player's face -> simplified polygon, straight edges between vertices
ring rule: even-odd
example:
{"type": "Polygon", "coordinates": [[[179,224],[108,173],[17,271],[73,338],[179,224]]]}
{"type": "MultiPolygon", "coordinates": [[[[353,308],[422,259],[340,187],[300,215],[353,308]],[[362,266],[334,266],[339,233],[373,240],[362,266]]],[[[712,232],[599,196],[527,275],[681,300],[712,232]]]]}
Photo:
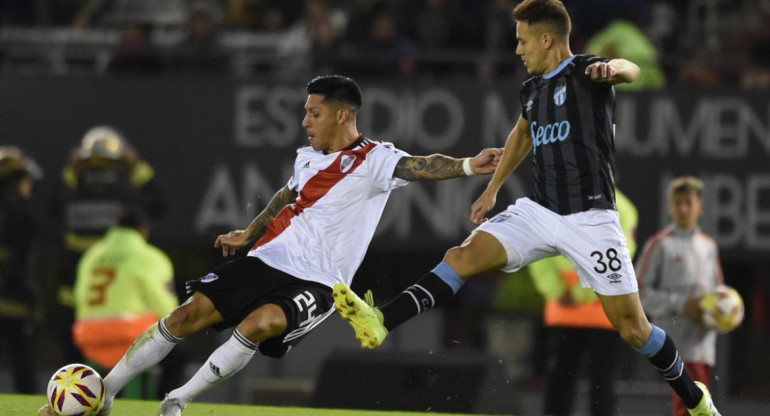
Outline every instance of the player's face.
{"type": "Polygon", "coordinates": [[[302,125],[306,130],[309,142],[314,150],[318,150],[325,151],[329,149],[340,127],[337,117],[336,107],[325,102],[323,94],[309,94],[305,106],[306,114],[303,120],[302,125]]]}
{"type": "Polygon", "coordinates": [[[528,73],[532,75],[539,75],[545,73],[545,64],[546,50],[543,43],[541,25],[532,26],[527,21],[517,21],[516,26],[516,33],[518,44],[516,48],[516,54],[521,57],[528,73]]]}
{"type": "Polygon", "coordinates": [[[678,227],[686,229],[691,229],[696,227],[700,216],[703,210],[703,206],[701,198],[694,192],[676,192],[671,197],[669,203],[669,212],[678,227]]]}

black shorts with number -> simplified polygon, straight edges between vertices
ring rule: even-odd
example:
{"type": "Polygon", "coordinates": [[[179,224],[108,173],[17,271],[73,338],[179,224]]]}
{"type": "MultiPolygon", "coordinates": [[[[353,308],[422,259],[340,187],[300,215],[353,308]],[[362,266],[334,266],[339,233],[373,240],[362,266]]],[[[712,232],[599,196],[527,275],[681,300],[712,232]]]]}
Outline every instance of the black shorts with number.
{"type": "Polygon", "coordinates": [[[200,292],[208,297],[225,320],[212,326],[219,332],[238,324],[258,307],[267,304],[276,304],[282,308],[287,317],[287,327],[284,333],[279,336],[264,341],[259,344],[259,350],[264,355],[277,358],[281,358],[307,334],[333,312],[334,303],[331,289],[323,284],[300,279],[270,267],[256,257],[245,257],[222,264],[200,279],[187,282],[187,293],[200,292]]]}

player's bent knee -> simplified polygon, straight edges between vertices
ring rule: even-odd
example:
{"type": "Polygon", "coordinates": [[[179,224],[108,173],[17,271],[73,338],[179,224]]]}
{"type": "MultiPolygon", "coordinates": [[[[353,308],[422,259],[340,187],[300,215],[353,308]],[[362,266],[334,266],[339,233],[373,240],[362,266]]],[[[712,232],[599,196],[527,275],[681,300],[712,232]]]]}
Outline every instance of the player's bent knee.
{"type": "Polygon", "coordinates": [[[467,260],[467,250],[462,247],[456,246],[451,248],[445,253],[444,260],[449,262],[452,264],[464,264],[467,260]]]}
{"type": "Polygon", "coordinates": [[[641,348],[646,342],[649,337],[649,334],[646,334],[644,330],[641,326],[632,324],[629,322],[624,324],[622,322],[619,326],[618,330],[622,339],[628,344],[635,348],[641,348]]]}
{"type": "Polygon", "coordinates": [[[211,303],[211,301],[196,294],[189,302],[186,302],[173,310],[171,314],[166,317],[165,322],[166,328],[174,335],[180,337],[185,337],[205,327],[215,323],[220,320],[218,313],[211,303]]]}
{"type": "Polygon", "coordinates": [[[166,328],[175,336],[180,337],[180,338],[185,336],[183,331],[184,327],[183,318],[177,310],[174,310],[168,315],[164,318],[162,318],[166,328]]]}
{"type": "Polygon", "coordinates": [[[510,260],[518,259],[519,264],[521,260],[520,256],[512,250],[507,250],[496,237],[488,233],[481,231],[477,231],[472,233],[461,245],[450,249],[445,253],[444,260],[449,265],[465,280],[479,273],[498,270],[506,266],[510,260]]]}
{"type": "Polygon", "coordinates": [[[174,335],[181,338],[187,336],[194,331],[190,331],[192,318],[194,314],[188,304],[184,304],[175,309],[166,317],[164,322],[167,329],[174,335]]]}
{"type": "Polygon", "coordinates": [[[446,252],[443,260],[448,264],[464,279],[468,278],[473,274],[467,271],[474,267],[469,250],[465,247],[458,247],[460,246],[451,248],[446,252]]]}
{"type": "Polygon", "coordinates": [[[238,327],[239,331],[250,340],[256,342],[260,342],[279,335],[283,333],[287,327],[287,320],[281,308],[276,305],[266,305],[261,307],[244,319],[238,327]]]}

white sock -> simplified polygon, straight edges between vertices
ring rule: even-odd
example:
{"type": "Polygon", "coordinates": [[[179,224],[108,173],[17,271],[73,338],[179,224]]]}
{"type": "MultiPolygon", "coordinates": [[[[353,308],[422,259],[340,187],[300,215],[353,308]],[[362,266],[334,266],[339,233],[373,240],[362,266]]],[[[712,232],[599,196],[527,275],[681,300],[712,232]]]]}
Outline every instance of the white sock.
{"type": "Polygon", "coordinates": [[[182,339],[173,335],[166,327],[165,318],[149,328],[137,338],[118,363],[108,374],[104,379],[106,402],[112,402],[116,394],[137,374],[142,372],[161,361],[182,339]]]}
{"type": "Polygon", "coordinates": [[[258,348],[258,344],[246,338],[236,329],[230,339],[213,352],[209,358],[190,380],[183,386],[169,393],[167,397],[179,399],[183,408],[202,392],[227,379],[240,370],[250,361],[258,348]]]}

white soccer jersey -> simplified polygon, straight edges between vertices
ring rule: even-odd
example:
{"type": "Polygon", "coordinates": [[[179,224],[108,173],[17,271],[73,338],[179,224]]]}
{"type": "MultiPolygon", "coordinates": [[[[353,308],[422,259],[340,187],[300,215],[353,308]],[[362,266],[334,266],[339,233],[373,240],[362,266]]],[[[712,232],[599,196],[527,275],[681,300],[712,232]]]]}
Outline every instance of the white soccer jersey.
{"type": "Polygon", "coordinates": [[[270,223],[266,232],[247,254],[258,258],[268,265],[298,278],[316,282],[332,287],[337,281],[349,285],[368,248],[391,191],[410,182],[392,177],[396,164],[401,158],[409,155],[388,143],[373,141],[361,137],[350,148],[330,154],[315,150],[309,146],[298,149],[292,177],[286,187],[297,192],[299,196],[294,203],[284,207],[270,223]]]}
{"type": "Polygon", "coordinates": [[[687,230],[670,225],[648,240],[636,268],[640,286],[640,297],[645,310],[656,324],[666,331],[676,342],[682,359],[686,362],[700,362],[714,366],[716,355],[716,332],[692,321],[684,315],[685,301],[690,297],[713,291],[723,280],[717,245],[713,239],[701,232],[699,228],[687,230]]]}

